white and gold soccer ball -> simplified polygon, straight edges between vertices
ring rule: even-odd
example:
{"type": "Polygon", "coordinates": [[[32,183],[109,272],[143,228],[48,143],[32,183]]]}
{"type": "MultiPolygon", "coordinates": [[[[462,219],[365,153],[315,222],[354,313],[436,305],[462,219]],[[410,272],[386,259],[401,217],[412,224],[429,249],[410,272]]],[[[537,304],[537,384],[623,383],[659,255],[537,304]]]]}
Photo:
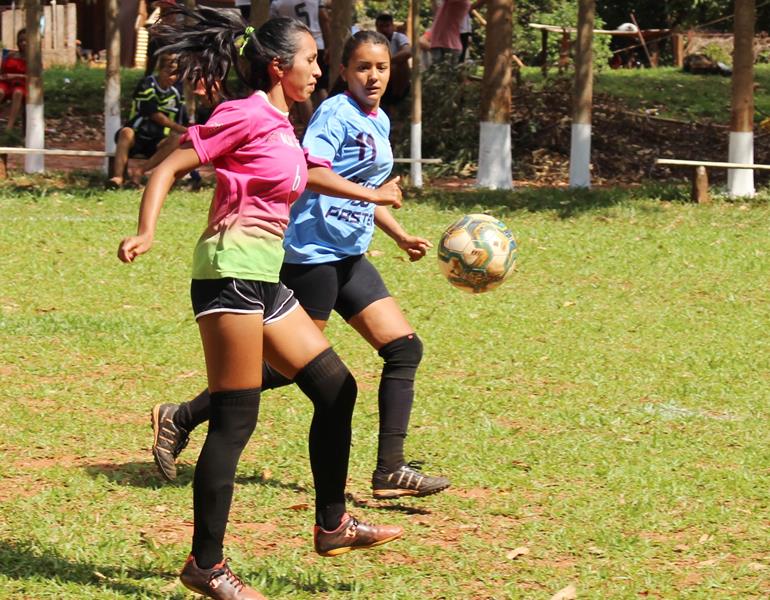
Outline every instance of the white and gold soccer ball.
{"type": "Polygon", "coordinates": [[[491,215],[483,214],[467,214],[447,228],[440,239],[437,252],[440,270],[453,286],[470,293],[479,293],[491,290],[499,286],[512,272],[515,266],[517,245],[511,232],[506,225],[491,215]]]}

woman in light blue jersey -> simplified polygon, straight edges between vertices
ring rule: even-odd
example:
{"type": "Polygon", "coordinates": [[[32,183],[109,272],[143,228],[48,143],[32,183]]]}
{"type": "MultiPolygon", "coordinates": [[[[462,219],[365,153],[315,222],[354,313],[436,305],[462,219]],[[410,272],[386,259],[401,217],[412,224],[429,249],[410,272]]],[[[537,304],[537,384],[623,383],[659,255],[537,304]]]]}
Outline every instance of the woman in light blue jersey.
{"type": "MultiPolygon", "coordinates": [[[[292,207],[284,242],[286,252],[280,277],[320,329],[324,329],[333,309],[377,351],[384,361],[378,392],[379,424],[377,465],[372,477],[373,496],[380,499],[430,495],[449,487],[448,478],[422,474],[416,463],[406,463],[404,445],[414,397],[414,380],[422,355],[422,343],[374,267],[365,257],[376,225],[396,242],[412,261],[420,260],[431,246],[429,240],[408,234],[385,207],[372,203],[385,195],[400,194],[397,177],[388,181],[394,162],[389,140],[390,121],[379,105],[390,75],[389,40],[375,31],[360,31],[348,39],[343,51],[341,73],[348,90],[324,101],[315,112],[304,134],[303,145],[310,155],[328,162],[328,169],[314,168],[308,172],[308,189],[292,207]]],[[[208,395],[205,391],[194,400],[179,406],[164,404],[166,414],[173,414],[174,434],[158,431],[162,424],[156,424],[155,456],[176,457],[183,447],[189,431],[208,417],[208,395]]],[[[263,389],[287,384],[282,364],[267,357],[271,364],[264,367],[263,389]]],[[[173,474],[173,460],[164,468],[162,460],[157,462],[167,479],[173,474]]]]}

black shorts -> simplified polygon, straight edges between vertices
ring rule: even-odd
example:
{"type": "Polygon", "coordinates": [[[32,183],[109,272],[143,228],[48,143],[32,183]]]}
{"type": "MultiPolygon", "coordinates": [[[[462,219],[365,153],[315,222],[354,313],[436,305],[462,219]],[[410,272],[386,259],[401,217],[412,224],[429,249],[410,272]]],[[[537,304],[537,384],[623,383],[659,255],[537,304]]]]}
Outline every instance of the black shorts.
{"type": "MultiPolygon", "coordinates": [[[[128,157],[143,156],[148,158],[155,154],[157,150],[158,144],[162,141],[163,137],[148,137],[140,135],[136,130],[134,133],[134,145],[129,150],[128,157]]],[[[120,131],[118,130],[115,135],[115,141],[117,144],[120,131]]]]}
{"type": "Polygon", "coordinates": [[[193,279],[191,283],[191,297],[193,309],[196,320],[203,316],[215,313],[262,314],[264,325],[279,320],[300,306],[291,290],[281,283],[273,283],[232,278],[222,279],[193,279]]]}
{"type": "Polygon", "coordinates": [[[378,271],[364,256],[360,255],[333,262],[309,265],[283,263],[280,278],[285,285],[293,290],[296,298],[312,319],[327,321],[333,309],[347,322],[372,303],[390,295],[378,271]]]}

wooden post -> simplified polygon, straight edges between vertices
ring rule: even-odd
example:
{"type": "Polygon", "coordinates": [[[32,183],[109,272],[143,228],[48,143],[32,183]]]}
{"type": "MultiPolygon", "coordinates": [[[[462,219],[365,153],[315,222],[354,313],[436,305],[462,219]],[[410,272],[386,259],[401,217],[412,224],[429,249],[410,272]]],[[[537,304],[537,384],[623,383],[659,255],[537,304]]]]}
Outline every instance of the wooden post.
{"type": "Polygon", "coordinates": [[[511,109],[512,53],[511,38],[514,0],[489,0],[488,5],[484,67],[480,105],[480,127],[479,160],[477,185],[491,189],[512,189],[511,125],[510,120],[511,109]]]}
{"type": "MultiPolygon", "coordinates": [[[[121,126],[120,101],[121,90],[120,67],[120,48],[121,40],[120,33],[118,0],[105,0],[105,37],[106,59],[104,107],[105,136],[104,141],[105,152],[114,153],[116,147],[115,136],[121,126]]],[[[106,173],[110,174],[111,160],[105,159],[103,169],[106,173]]]]}
{"type": "MultiPolygon", "coordinates": [[[[754,54],[753,49],[756,6],[754,0],[736,0],[734,18],[734,49],[732,83],[731,125],[728,162],[743,163],[753,163],[753,137],[754,105],[753,74],[754,54]]],[[[731,197],[755,196],[753,171],[730,169],[728,173],[728,192],[731,197]]]]}
{"type": "Polygon", "coordinates": [[[692,187],[691,197],[692,201],[701,204],[706,204],[710,202],[708,177],[706,167],[701,165],[695,168],[693,172],[692,187]]]}
{"type": "MultiPolygon", "coordinates": [[[[40,0],[26,0],[25,4],[26,12],[26,26],[27,48],[26,52],[27,72],[26,133],[26,147],[30,148],[41,149],[45,147],[44,103],[42,69],[42,54],[40,25],[41,5],[40,0]]],[[[30,154],[25,157],[25,171],[29,173],[44,171],[44,156],[40,154],[30,154]]]]}
{"type": "Polygon", "coordinates": [[[571,130],[570,177],[570,187],[589,188],[591,181],[590,165],[593,75],[593,59],[592,46],[595,15],[595,0],[579,0],[578,15],[573,104],[573,120],[571,130]]]}
{"type": "Polygon", "coordinates": [[[541,71],[543,78],[546,78],[548,73],[548,30],[542,28],[541,33],[541,51],[540,55],[541,65],[541,71]]]}
{"type": "Polygon", "coordinates": [[[672,50],[673,56],[674,66],[678,68],[682,68],[684,63],[684,35],[680,33],[677,33],[672,35],[672,50]]]}
{"type": "Polygon", "coordinates": [[[353,12],[353,0],[334,0],[332,4],[331,13],[331,40],[329,45],[330,49],[330,63],[329,67],[330,73],[330,86],[334,86],[339,73],[339,67],[341,63],[342,50],[345,42],[349,36],[352,24],[353,12]]]}
{"type": "Polygon", "coordinates": [[[411,46],[412,54],[411,83],[411,115],[410,138],[410,158],[416,161],[410,164],[410,177],[412,186],[419,188],[423,186],[422,173],[422,165],[419,161],[422,157],[422,131],[421,127],[422,107],[422,68],[420,60],[421,56],[419,41],[421,35],[419,14],[420,8],[420,0],[410,0],[410,20],[411,27],[410,32],[412,40],[411,46]]]}

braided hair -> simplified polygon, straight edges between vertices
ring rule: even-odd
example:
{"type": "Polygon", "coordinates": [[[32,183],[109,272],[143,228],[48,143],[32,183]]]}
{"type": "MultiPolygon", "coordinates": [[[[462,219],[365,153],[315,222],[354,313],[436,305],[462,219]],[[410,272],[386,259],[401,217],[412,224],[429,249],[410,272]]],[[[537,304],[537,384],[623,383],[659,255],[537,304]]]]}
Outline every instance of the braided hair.
{"type": "Polygon", "coordinates": [[[227,80],[232,68],[243,84],[251,90],[268,90],[271,84],[268,67],[275,58],[283,69],[292,64],[299,45],[300,33],[312,34],[303,22],[287,18],[270,19],[257,30],[246,25],[240,16],[229,11],[223,11],[201,6],[195,9],[189,9],[183,5],[164,2],[166,14],[172,17],[164,22],[159,22],[151,28],[151,34],[159,39],[160,47],[156,54],[171,52],[178,56],[178,78],[202,83],[210,100],[216,94],[220,94],[225,98],[231,98],[235,95],[228,89],[227,80]]]}

